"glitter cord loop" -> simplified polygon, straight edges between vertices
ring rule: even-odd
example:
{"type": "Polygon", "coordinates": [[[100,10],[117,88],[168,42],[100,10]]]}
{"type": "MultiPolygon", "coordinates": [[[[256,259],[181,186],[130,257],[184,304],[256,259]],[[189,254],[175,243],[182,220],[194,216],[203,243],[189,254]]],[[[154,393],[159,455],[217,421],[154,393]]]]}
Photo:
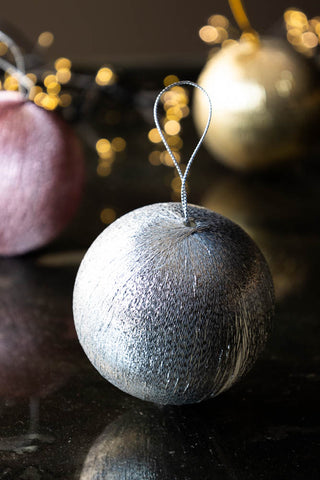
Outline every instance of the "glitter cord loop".
{"type": "Polygon", "coordinates": [[[181,202],[184,216],[185,224],[189,226],[189,218],[187,206],[186,180],[190,170],[193,161],[201,145],[208,130],[211,121],[212,111],[212,104],[209,96],[207,92],[201,87],[197,84],[193,82],[185,80],[173,83],[162,90],[158,95],[155,101],[153,113],[154,113],[154,118],[155,124],[162,140],[178,172],[179,176],[181,180],[181,202]],[[179,165],[167,141],[159,123],[158,116],[158,108],[159,102],[163,94],[170,89],[175,86],[179,86],[182,85],[189,85],[198,89],[206,95],[208,102],[209,106],[208,119],[204,130],[202,135],[191,156],[186,166],[185,172],[183,174],[179,165]]]}
{"type": "Polygon", "coordinates": [[[19,91],[23,94],[29,94],[30,89],[34,86],[34,82],[30,78],[26,76],[25,69],[25,64],[23,56],[19,48],[13,40],[7,35],[4,32],[0,31],[0,42],[2,42],[7,46],[11,53],[14,59],[15,66],[10,63],[4,59],[0,58],[0,67],[3,71],[7,72],[18,80],[19,87],[19,91]]]}

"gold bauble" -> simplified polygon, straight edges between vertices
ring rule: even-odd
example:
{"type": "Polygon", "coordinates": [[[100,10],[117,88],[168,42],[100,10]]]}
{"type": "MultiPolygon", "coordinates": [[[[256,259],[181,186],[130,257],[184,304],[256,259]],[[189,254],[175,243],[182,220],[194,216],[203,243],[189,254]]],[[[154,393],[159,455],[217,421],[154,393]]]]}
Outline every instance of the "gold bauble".
{"type": "MultiPolygon", "coordinates": [[[[213,107],[213,118],[205,140],[208,150],[224,163],[238,169],[254,169],[263,168],[279,161],[296,157],[302,154],[308,142],[307,135],[315,124],[320,102],[319,90],[312,67],[307,60],[292,49],[288,44],[279,40],[270,39],[259,41],[245,41],[225,47],[208,61],[199,77],[198,82],[209,94],[213,107]]],[[[194,100],[194,120],[199,133],[203,131],[207,117],[206,99],[196,90],[194,100]]]]}
{"type": "Polygon", "coordinates": [[[309,252],[316,251],[319,247],[319,241],[314,232],[315,219],[319,217],[319,189],[317,184],[306,177],[302,178],[285,174],[282,178],[278,175],[266,180],[260,175],[236,175],[232,172],[215,179],[212,185],[202,194],[201,205],[231,219],[242,227],[254,240],[258,245],[268,262],[274,283],[276,300],[281,302],[302,291],[310,280],[314,260],[309,252]]]}

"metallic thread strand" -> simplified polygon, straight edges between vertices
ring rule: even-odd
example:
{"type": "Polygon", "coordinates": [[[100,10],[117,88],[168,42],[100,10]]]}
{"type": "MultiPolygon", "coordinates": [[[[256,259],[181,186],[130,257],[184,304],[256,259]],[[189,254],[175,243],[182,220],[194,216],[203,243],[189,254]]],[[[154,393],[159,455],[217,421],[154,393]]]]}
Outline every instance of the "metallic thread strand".
{"type": "Polygon", "coordinates": [[[18,80],[19,84],[19,90],[23,95],[28,95],[30,90],[34,84],[31,79],[26,76],[25,69],[25,64],[23,56],[19,48],[15,42],[7,35],[4,32],[0,31],[0,41],[6,44],[12,55],[14,59],[16,66],[15,66],[3,59],[1,59],[0,65],[0,69],[8,72],[18,80]]]}
{"type": "Polygon", "coordinates": [[[183,81],[176,82],[168,86],[161,91],[156,98],[153,111],[155,124],[162,140],[170,156],[173,161],[178,173],[181,180],[181,202],[186,225],[189,224],[189,217],[187,208],[187,204],[186,181],[188,175],[192,164],[195,157],[203,141],[207,132],[211,121],[212,113],[212,103],[208,94],[202,87],[195,83],[187,80],[183,81]],[[183,175],[179,165],[169,145],[168,144],[160,126],[158,118],[158,108],[159,102],[163,94],[170,89],[175,86],[179,86],[182,85],[188,85],[197,88],[203,92],[206,96],[208,101],[209,107],[208,118],[206,126],[203,133],[190,158],[186,166],[185,171],[183,175]]]}

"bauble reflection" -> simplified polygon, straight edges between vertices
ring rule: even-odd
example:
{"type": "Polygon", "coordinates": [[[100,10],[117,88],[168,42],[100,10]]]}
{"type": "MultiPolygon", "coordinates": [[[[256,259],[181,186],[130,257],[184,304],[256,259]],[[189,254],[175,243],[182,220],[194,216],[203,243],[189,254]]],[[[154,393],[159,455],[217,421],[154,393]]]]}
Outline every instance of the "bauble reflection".
{"type": "Polygon", "coordinates": [[[22,260],[2,259],[0,263],[0,289],[1,293],[0,310],[0,397],[5,398],[17,398],[42,397],[53,391],[65,382],[73,370],[73,363],[71,358],[72,342],[75,337],[72,316],[63,293],[57,289],[56,282],[65,283],[58,272],[37,268],[31,263],[22,260]]]}
{"type": "Polygon", "coordinates": [[[28,428],[23,427],[25,422],[21,422],[21,432],[13,436],[0,436],[0,451],[8,451],[21,454],[33,452],[38,449],[40,443],[50,443],[54,440],[51,434],[41,434],[39,410],[41,398],[45,397],[62,386],[74,371],[74,362],[72,358],[75,335],[69,301],[65,289],[67,282],[66,273],[55,270],[36,267],[31,260],[1,259],[0,264],[0,391],[1,403],[5,406],[20,402],[29,404],[28,428]]]}
{"type": "Polygon", "coordinates": [[[232,474],[232,467],[215,439],[215,432],[207,428],[207,424],[200,418],[192,418],[191,412],[184,417],[175,409],[160,410],[156,408],[146,409],[136,409],[124,415],[107,427],[100,437],[93,444],[87,456],[79,480],[187,480],[196,480],[209,478],[213,480],[226,480],[230,478],[236,478],[232,474]]]}
{"type": "MultiPolygon", "coordinates": [[[[312,136],[311,130],[315,131],[316,119],[319,119],[319,107],[320,103],[319,86],[313,69],[306,59],[295,51],[287,44],[279,40],[265,39],[260,42],[247,40],[224,48],[207,62],[197,81],[208,93],[212,101],[213,109],[213,119],[204,143],[210,152],[228,166],[241,170],[264,168],[276,163],[299,156],[306,150],[308,142],[315,140],[316,136],[312,136]]],[[[207,106],[202,95],[196,90],[194,100],[194,118],[199,134],[203,131],[207,116],[207,106]]]]}

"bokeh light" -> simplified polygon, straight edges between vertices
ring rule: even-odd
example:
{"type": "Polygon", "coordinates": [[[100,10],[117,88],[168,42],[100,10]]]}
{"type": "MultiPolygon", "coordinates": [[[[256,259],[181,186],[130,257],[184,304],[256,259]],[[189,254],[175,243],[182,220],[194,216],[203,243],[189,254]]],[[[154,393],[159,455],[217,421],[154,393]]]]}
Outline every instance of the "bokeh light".
{"type": "Polygon", "coordinates": [[[35,98],[37,94],[41,93],[44,90],[39,86],[34,86],[30,89],[29,94],[29,99],[33,101],[34,101],[35,98]]]}
{"type": "Polygon", "coordinates": [[[171,75],[173,74],[166,76],[163,81],[164,86],[166,87],[174,83],[179,81],[179,78],[175,75],[171,75]]]}
{"type": "Polygon", "coordinates": [[[176,135],[180,132],[181,128],[180,124],[178,121],[174,120],[169,120],[165,123],[164,128],[165,132],[169,135],[176,135]]]}
{"type": "Polygon", "coordinates": [[[207,43],[218,43],[219,41],[219,35],[218,31],[215,26],[209,25],[207,25],[200,28],[199,33],[200,39],[207,43]]]}
{"type": "Polygon", "coordinates": [[[112,171],[112,167],[111,166],[108,162],[104,161],[100,161],[97,167],[97,172],[98,176],[102,177],[106,177],[110,175],[112,171]]]}
{"type": "Polygon", "coordinates": [[[19,85],[18,80],[14,77],[10,75],[7,75],[4,81],[3,86],[4,89],[10,91],[16,91],[19,89],[19,85]]]}
{"type": "MultiPolygon", "coordinates": [[[[181,131],[181,120],[189,115],[189,97],[188,90],[181,86],[176,85],[162,95],[161,99],[163,106],[164,114],[159,122],[163,125],[163,133],[170,148],[182,172],[184,172],[185,167],[181,162],[181,150],[183,146],[183,141],[179,134],[181,131]]],[[[163,165],[167,167],[175,167],[174,161],[170,155],[166,150],[152,150],[148,157],[149,163],[153,166],[163,165]]],[[[175,170],[175,176],[171,183],[171,200],[176,201],[180,198],[181,183],[180,178],[175,170]]],[[[157,128],[152,128],[148,133],[148,139],[153,144],[161,144],[162,141],[157,128]]],[[[169,75],[164,78],[163,82],[165,86],[169,86],[178,81],[178,77],[174,75],[169,75]]]]}
{"type": "Polygon", "coordinates": [[[287,32],[287,40],[297,51],[309,57],[310,57],[316,54],[317,47],[319,46],[320,34],[320,17],[315,17],[309,20],[303,11],[296,9],[287,9],[284,14],[284,20],[287,32]]]}
{"type": "Polygon", "coordinates": [[[116,77],[113,71],[110,67],[101,67],[98,71],[95,79],[96,83],[100,86],[106,86],[111,85],[115,83],[116,77]]]}
{"type": "Polygon", "coordinates": [[[208,24],[217,27],[222,27],[226,29],[229,27],[229,20],[224,16],[219,14],[215,14],[211,16],[210,16],[208,20],[208,24]]]}
{"type": "Polygon", "coordinates": [[[65,84],[69,82],[71,78],[72,75],[70,70],[68,69],[59,69],[61,70],[57,71],[56,76],[57,80],[62,84],[65,84]]]}
{"type": "Polygon", "coordinates": [[[110,207],[103,209],[100,214],[100,218],[103,224],[109,224],[113,222],[116,218],[116,213],[114,209],[110,207]]]}
{"type": "Polygon", "coordinates": [[[154,166],[158,166],[161,165],[160,154],[162,153],[158,150],[155,150],[150,153],[148,157],[149,163],[154,166]]]}
{"type": "Polygon", "coordinates": [[[34,83],[32,84],[36,84],[37,80],[37,76],[33,73],[27,73],[26,76],[27,77],[34,83]]]}
{"type": "Polygon", "coordinates": [[[153,128],[149,131],[148,135],[148,139],[149,137],[150,142],[155,143],[160,143],[162,141],[159,133],[157,129],[158,128],[153,128]]]}
{"type": "Polygon", "coordinates": [[[59,99],[59,105],[64,108],[65,108],[71,105],[72,101],[72,97],[69,93],[65,93],[61,95],[59,99]]]}
{"type": "Polygon", "coordinates": [[[111,152],[111,144],[109,140],[105,138],[100,138],[96,143],[96,147],[97,153],[101,156],[110,152],[111,152]]]}
{"type": "Polygon", "coordinates": [[[61,57],[55,60],[54,66],[56,70],[57,71],[66,69],[70,70],[72,65],[71,60],[65,57],[61,57]]]}
{"type": "Polygon", "coordinates": [[[52,45],[54,41],[54,37],[53,33],[49,32],[50,31],[45,31],[40,34],[38,38],[38,42],[39,46],[46,48],[48,48],[52,45]]]}
{"type": "MultiPolygon", "coordinates": [[[[258,41],[258,34],[252,28],[244,12],[236,10],[234,12],[236,21],[242,27],[242,33],[237,27],[233,26],[225,16],[217,14],[211,15],[208,20],[207,25],[202,26],[199,30],[199,37],[207,44],[213,47],[210,53],[214,54],[218,47],[225,48],[241,40],[254,41],[258,41]]],[[[309,19],[305,13],[298,9],[294,8],[289,8],[284,13],[284,20],[287,32],[287,40],[297,51],[309,57],[315,55],[320,41],[320,17],[316,17],[309,19]]]]}
{"type": "Polygon", "coordinates": [[[115,137],[111,142],[111,147],[114,152],[121,152],[125,150],[126,146],[126,140],[121,137],[115,137]]]}

